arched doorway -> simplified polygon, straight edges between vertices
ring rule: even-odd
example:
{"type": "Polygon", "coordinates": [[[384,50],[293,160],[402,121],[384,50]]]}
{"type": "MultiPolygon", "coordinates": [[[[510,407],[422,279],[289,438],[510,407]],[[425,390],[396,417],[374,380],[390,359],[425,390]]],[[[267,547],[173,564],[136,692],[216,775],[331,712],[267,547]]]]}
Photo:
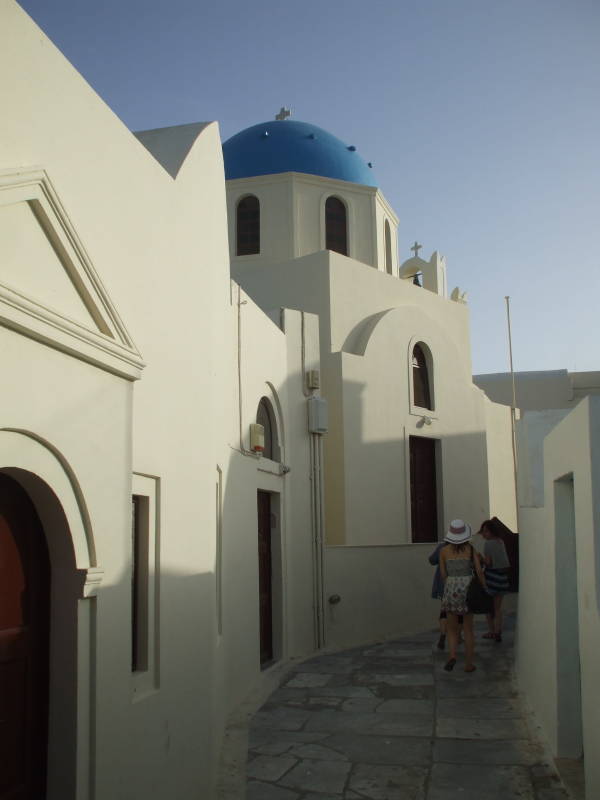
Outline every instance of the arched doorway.
{"type": "Polygon", "coordinates": [[[42,798],[46,796],[46,772],[49,686],[49,642],[50,562],[44,531],[31,500],[19,483],[7,475],[0,473],[0,749],[3,765],[0,775],[0,799],[23,800],[42,798]]]}

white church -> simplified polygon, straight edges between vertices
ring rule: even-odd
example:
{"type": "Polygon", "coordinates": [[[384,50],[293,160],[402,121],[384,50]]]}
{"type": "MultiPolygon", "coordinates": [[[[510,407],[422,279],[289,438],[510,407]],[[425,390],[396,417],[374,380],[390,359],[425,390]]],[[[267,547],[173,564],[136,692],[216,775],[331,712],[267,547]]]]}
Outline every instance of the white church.
{"type": "MultiPolygon", "coordinates": [[[[520,398],[518,493],[505,376],[472,376],[468,306],[438,251],[398,258],[398,217],[357,148],[319,127],[287,116],[250,126],[222,144],[216,122],[131,133],[13,0],[0,0],[0,317],[3,384],[0,425],[0,691],[2,699],[0,798],[63,800],[216,797],[223,735],[230,715],[288,659],[434,627],[437,613],[427,556],[453,517],[464,517],[474,526],[494,515],[521,536],[521,573],[517,672],[556,755],[600,752],[600,720],[594,680],[600,668],[600,397],[600,375],[558,373],[517,376],[520,398]]],[[[600,758],[584,761],[589,797],[600,791],[600,758]]]]}

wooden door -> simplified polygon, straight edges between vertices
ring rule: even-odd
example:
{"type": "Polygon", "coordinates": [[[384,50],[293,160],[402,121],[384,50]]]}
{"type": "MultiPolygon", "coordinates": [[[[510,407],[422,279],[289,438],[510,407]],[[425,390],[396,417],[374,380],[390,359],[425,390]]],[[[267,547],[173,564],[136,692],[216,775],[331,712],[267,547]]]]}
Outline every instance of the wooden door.
{"type": "Polygon", "coordinates": [[[436,479],[436,439],[410,436],[410,478],[411,502],[412,542],[434,542],[438,540],[437,492],[436,479]]]}
{"type": "Polygon", "coordinates": [[[259,607],[260,629],[260,661],[262,666],[273,659],[273,622],[272,570],[271,525],[271,499],[269,493],[259,490],[257,494],[258,520],[258,550],[259,572],[259,607]]]}
{"type": "Polygon", "coordinates": [[[0,800],[42,800],[46,792],[46,764],[48,709],[49,589],[50,575],[49,560],[44,533],[34,508],[26,493],[17,482],[0,473],[0,800]]]}

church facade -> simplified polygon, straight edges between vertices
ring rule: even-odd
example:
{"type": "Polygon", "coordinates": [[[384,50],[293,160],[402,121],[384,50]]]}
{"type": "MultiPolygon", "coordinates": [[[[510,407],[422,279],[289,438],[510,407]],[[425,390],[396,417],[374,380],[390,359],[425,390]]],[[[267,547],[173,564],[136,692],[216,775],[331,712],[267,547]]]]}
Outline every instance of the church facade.
{"type": "Polygon", "coordinates": [[[427,556],[452,518],[465,517],[473,525],[494,514],[514,528],[515,504],[509,410],[490,401],[471,379],[468,307],[460,291],[449,292],[445,260],[437,253],[400,262],[397,253],[398,218],[355,148],[314,125],[284,118],[250,127],[222,146],[215,122],[131,134],[13,0],[0,0],[0,83],[4,109],[0,155],[0,334],[4,381],[0,439],[2,692],[14,698],[1,743],[13,766],[4,779],[6,794],[64,799],[214,796],[221,739],[229,713],[282,662],[323,648],[432,627],[436,615],[427,556]]]}

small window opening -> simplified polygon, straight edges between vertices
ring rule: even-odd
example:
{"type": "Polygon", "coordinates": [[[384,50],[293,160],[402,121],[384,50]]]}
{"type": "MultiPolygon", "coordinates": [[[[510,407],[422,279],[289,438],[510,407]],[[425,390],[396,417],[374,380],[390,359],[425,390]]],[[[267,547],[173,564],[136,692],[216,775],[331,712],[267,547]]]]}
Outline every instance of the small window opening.
{"type": "Polygon", "coordinates": [[[256,419],[257,423],[263,426],[264,430],[264,444],[263,457],[273,460],[278,460],[279,457],[276,424],[272,408],[268,399],[263,397],[259,402],[256,419]]]}
{"type": "Polygon", "coordinates": [[[412,358],[413,384],[413,401],[416,406],[427,409],[432,410],[430,383],[428,371],[427,362],[424,351],[420,345],[416,344],[413,349],[412,358]]]}
{"type": "Polygon", "coordinates": [[[132,672],[142,672],[148,670],[149,602],[149,497],[133,494],[132,501],[132,672]]]}
{"type": "Polygon", "coordinates": [[[236,254],[240,256],[260,253],[260,204],[258,198],[252,194],[241,199],[237,205],[236,218],[236,239],[237,245],[236,254]]]}
{"type": "Polygon", "coordinates": [[[347,238],[347,216],[346,207],[340,199],[332,196],[327,199],[325,207],[326,249],[334,251],[344,255],[348,255],[347,238]]]}
{"type": "Polygon", "coordinates": [[[385,219],[384,233],[385,231],[385,268],[387,273],[391,275],[392,273],[392,256],[391,233],[389,221],[385,219]]]}

